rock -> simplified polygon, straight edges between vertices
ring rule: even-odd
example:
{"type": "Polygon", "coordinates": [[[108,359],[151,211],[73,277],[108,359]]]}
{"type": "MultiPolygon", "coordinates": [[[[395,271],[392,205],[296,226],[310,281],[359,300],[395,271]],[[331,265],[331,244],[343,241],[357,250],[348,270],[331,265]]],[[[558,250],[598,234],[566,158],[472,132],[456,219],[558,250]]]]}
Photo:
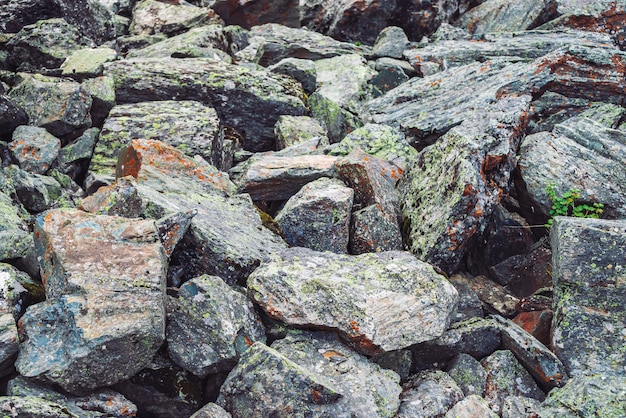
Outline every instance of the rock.
{"type": "Polygon", "coordinates": [[[7,175],[11,180],[15,189],[16,194],[24,208],[33,213],[42,212],[53,207],[64,206],[72,206],[66,196],[63,196],[62,186],[53,177],[29,173],[14,166],[10,166],[4,170],[7,175]]]}
{"type": "Polygon", "coordinates": [[[589,374],[614,375],[624,378],[626,358],[623,348],[626,318],[626,311],[623,303],[625,291],[622,267],[626,236],[624,232],[626,225],[624,220],[614,221],[557,217],[550,233],[553,252],[554,315],[551,345],[570,376],[589,374]],[[602,243],[597,246],[584,244],[589,242],[602,243]]]}
{"type": "Polygon", "coordinates": [[[33,239],[26,223],[22,217],[22,213],[14,204],[10,197],[2,192],[0,192],[0,262],[27,256],[32,251],[33,245],[33,239]]]}
{"type": "Polygon", "coordinates": [[[57,403],[33,396],[22,397],[20,396],[0,396],[0,408],[7,417],[21,417],[44,418],[78,418],[79,416],[70,412],[63,406],[57,403]]]}
{"type": "Polygon", "coordinates": [[[316,327],[336,330],[360,351],[369,354],[401,349],[417,343],[437,338],[448,326],[453,316],[457,301],[457,292],[444,278],[436,273],[431,266],[421,262],[406,252],[388,252],[351,256],[317,252],[302,248],[291,248],[276,255],[268,262],[262,264],[248,278],[248,292],[265,312],[274,318],[296,327],[316,327]]]}
{"type": "Polygon", "coordinates": [[[473,290],[471,284],[464,275],[457,274],[449,276],[448,280],[455,286],[459,294],[459,300],[455,322],[457,322],[476,317],[483,317],[484,315],[480,300],[477,295],[473,290]]]}
{"type": "Polygon", "coordinates": [[[318,251],[331,251],[337,253],[347,253],[348,249],[350,220],[354,191],[339,180],[325,178],[321,178],[305,185],[293,196],[286,203],[275,218],[285,240],[291,246],[309,248],[318,251]]]}
{"type": "Polygon", "coordinates": [[[189,418],[232,418],[232,415],[218,405],[213,403],[208,403],[189,418]]]}
{"type": "Polygon", "coordinates": [[[92,157],[101,130],[97,128],[89,128],[82,135],[61,149],[57,161],[58,164],[57,169],[61,172],[70,176],[74,180],[81,183],[89,165],[89,161],[92,157]]]}
{"type": "Polygon", "coordinates": [[[511,172],[515,164],[515,156],[522,133],[526,125],[530,96],[505,97],[451,130],[436,143],[422,151],[418,158],[412,161],[398,186],[400,195],[405,236],[409,250],[423,260],[434,264],[449,273],[453,273],[466,253],[473,237],[484,230],[491,215],[499,203],[501,194],[507,191],[511,172]]]}
{"type": "Polygon", "coordinates": [[[520,299],[511,293],[504,287],[490,280],[484,276],[476,276],[464,275],[463,278],[477,295],[486,311],[509,317],[513,316],[517,311],[520,299]]]}
{"type": "Polygon", "coordinates": [[[327,135],[331,143],[339,142],[342,139],[349,133],[357,128],[361,127],[363,124],[359,117],[340,107],[338,104],[316,92],[309,97],[308,104],[310,108],[312,117],[319,121],[322,126],[326,129],[327,135]]]}
{"type": "Polygon", "coordinates": [[[468,354],[460,353],[449,363],[446,369],[447,373],[456,383],[462,391],[465,397],[473,395],[482,396],[486,388],[486,372],[478,360],[468,354]]]}
{"type": "Polygon", "coordinates": [[[167,331],[168,353],[174,362],[199,377],[204,378],[209,374],[230,369],[237,361],[239,357],[248,347],[257,341],[266,342],[264,328],[251,303],[244,295],[231,288],[219,277],[205,275],[187,281],[180,288],[174,311],[168,312],[168,326],[167,331]]]}
{"type": "Polygon", "coordinates": [[[541,402],[535,399],[523,396],[510,396],[503,401],[502,408],[502,413],[501,411],[502,418],[525,418],[529,416],[537,415],[541,402]]]}
{"type": "Polygon", "coordinates": [[[212,8],[217,12],[227,25],[238,25],[247,29],[268,23],[280,24],[286,26],[296,28],[300,26],[300,14],[297,0],[284,0],[276,1],[268,0],[252,1],[218,0],[213,2],[212,8]]]}
{"type": "Polygon", "coordinates": [[[521,312],[516,316],[514,317],[512,321],[546,346],[550,346],[550,333],[553,316],[552,310],[546,309],[544,310],[540,310],[525,312],[521,312]]]}
{"type": "Polygon", "coordinates": [[[315,61],[317,77],[317,88],[316,92],[322,96],[332,101],[341,107],[355,114],[360,110],[362,103],[371,97],[371,88],[368,82],[376,75],[376,71],[367,65],[366,60],[361,56],[357,54],[347,54],[335,57],[319,59],[315,61]]]}
{"type": "Polygon", "coordinates": [[[361,254],[371,252],[402,250],[403,248],[399,226],[395,214],[382,211],[379,206],[374,204],[368,206],[353,213],[351,218],[349,250],[350,254],[361,254]]]}
{"type": "Polygon", "coordinates": [[[370,80],[370,83],[373,87],[373,96],[377,97],[387,92],[409,80],[407,72],[414,74],[415,72],[412,67],[403,61],[401,65],[396,59],[388,58],[379,58],[374,65],[374,69],[378,72],[375,77],[370,80]]]}
{"type": "Polygon", "coordinates": [[[291,335],[284,339],[276,341],[271,348],[256,342],[243,356],[222,387],[217,403],[231,413],[233,417],[260,417],[269,416],[284,417],[301,415],[345,417],[392,417],[398,408],[400,391],[399,378],[394,372],[380,368],[340,343],[332,334],[316,333],[305,333],[301,335],[291,335]]]}
{"type": "Polygon", "coordinates": [[[409,36],[411,40],[418,40],[423,37],[432,34],[441,24],[449,22],[455,16],[464,14],[475,2],[471,0],[444,0],[439,2],[425,1],[404,3],[398,14],[399,25],[404,29],[409,36]]]}
{"type": "Polygon", "coordinates": [[[92,97],[92,105],[90,111],[92,119],[92,125],[100,128],[110,111],[115,105],[115,91],[114,80],[110,77],[100,76],[102,77],[91,78],[86,80],[81,83],[82,88],[92,97]]]}
{"type": "Polygon", "coordinates": [[[275,73],[288,75],[300,82],[305,92],[310,95],[317,89],[317,72],[315,62],[311,60],[302,59],[289,57],[290,58],[285,58],[267,68],[275,73]]]}
{"type": "Polygon", "coordinates": [[[490,409],[488,404],[484,399],[477,395],[470,395],[457,403],[447,412],[444,418],[472,418],[477,417],[492,418],[496,418],[499,416],[490,409]]]}
{"type": "Polygon", "coordinates": [[[88,49],[80,49],[75,51],[69,56],[65,60],[60,67],[62,70],[62,75],[81,80],[88,77],[96,77],[102,75],[104,68],[104,63],[112,61],[117,57],[117,52],[110,48],[92,48],[88,49]]]}
{"type": "Polygon", "coordinates": [[[222,25],[213,24],[193,28],[181,34],[157,42],[140,49],[135,49],[128,52],[126,58],[158,58],[162,57],[183,58],[206,58],[229,63],[232,61],[230,55],[226,52],[228,47],[222,25]]]}
{"type": "Polygon", "coordinates": [[[4,137],[9,138],[13,132],[18,126],[28,124],[28,117],[25,111],[17,104],[4,94],[0,94],[0,138],[4,137]]]}
{"type": "Polygon", "coordinates": [[[372,49],[372,57],[380,57],[403,58],[403,52],[409,45],[408,39],[403,29],[395,26],[388,26],[379,33],[372,49]]]}
{"type": "Polygon", "coordinates": [[[338,41],[332,38],[313,31],[302,29],[291,28],[274,23],[268,23],[251,28],[250,33],[253,36],[259,36],[265,39],[263,56],[259,63],[264,66],[275,64],[285,58],[291,57],[316,61],[320,59],[333,57],[346,54],[364,54],[370,49],[362,46],[357,46],[351,43],[338,41]]]}
{"type": "Polygon", "coordinates": [[[153,221],[94,215],[74,210],[52,210],[37,218],[35,235],[36,247],[46,291],[47,301],[29,307],[21,320],[22,343],[16,366],[21,375],[27,377],[42,376],[71,393],[83,393],[95,388],[112,384],[131,377],[148,363],[165,338],[164,290],[167,261],[153,221]]]}
{"type": "Polygon", "coordinates": [[[73,52],[85,47],[95,47],[94,42],[79,31],[79,29],[60,18],[41,20],[34,24],[25,26],[8,44],[10,52],[7,60],[10,66],[20,71],[33,71],[59,68],[66,58],[73,52]]]}
{"type": "Polygon", "coordinates": [[[245,162],[232,168],[229,172],[233,182],[238,185],[240,190],[250,194],[253,201],[270,200],[287,200],[297,192],[305,184],[323,177],[335,177],[336,170],[335,165],[337,157],[322,155],[304,155],[296,156],[284,154],[287,149],[280,153],[273,153],[259,154],[245,162]]]}
{"type": "Polygon", "coordinates": [[[626,383],[623,377],[604,375],[593,375],[589,376],[574,376],[565,387],[551,391],[544,403],[538,408],[539,416],[544,417],[557,416],[566,418],[583,417],[617,417],[626,415],[626,383]]]}
{"type": "Polygon", "coordinates": [[[117,102],[121,104],[148,101],[181,99],[198,101],[213,105],[223,123],[234,128],[244,136],[243,148],[255,152],[273,149],[275,141],[273,128],[280,115],[301,115],[305,113],[304,94],[297,82],[264,71],[252,70],[242,67],[200,58],[188,59],[162,58],[160,59],[144,59],[122,60],[108,64],[104,73],[113,77],[115,81],[117,102]]]}
{"type": "Polygon", "coordinates": [[[519,361],[534,378],[537,383],[547,392],[555,387],[562,387],[567,382],[568,378],[565,368],[559,359],[545,346],[513,322],[494,314],[494,319],[499,323],[501,331],[503,347],[513,353],[519,361]]]}
{"type": "MultiPolygon", "coordinates": [[[[0,376],[5,376],[13,371],[13,364],[19,349],[19,341],[17,325],[12,313],[9,312],[0,314],[0,376]]],[[[0,271],[0,278],[3,278],[3,273],[0,271]]],[[[6,290],[6,285],[2,287],[6,290]]]]}
{"type": "Polygon", "coordinates": [[[490,277],[492,277],[500,284],[507,287],[514,295],[521,298],[528,297],[541,288],[547,287],[551,286],[550,270],[552,254],[551,250],[544,247],[539,247],[532,250],[527,254],[514,255],[489,269],[490,277]]]}
{"type": "Polygon", "coordinates": [[[452,325],[439,337],[431,341],[427,341],[410,348],[413,353],[413,366],[415,370],[422,370],[432,368],[433,366],[440,367],[461,353],[466,353],[479,360],[495,351],[501,344],[500,330],[493,320],[481,318],[472,318],[467,320],[457,322],[452,325]]]}
{"type": "Polygon", "coordinates": [[[400,407],[396,416],[399,418],[407,418],[419,416],[426,417],[434,417],[443,416],[450,408],[464,397],[462,391],[451,377],[445,372],[438,370],[422,372],[415,376],[411,377],[409,381],[403,385],[403,389],[400,407]]]}
{"type": "Polygon", "coordinates": [[[609,128],[591,120],[583,118],[571,120],[556,126],[553,133],[544,132],[531,135],[524,140],[520,149],[519,170],[523,185],[530,198],[526,203],[547,217],[552,205],[546,189],[550,184],[558,197],[570,189],[580,190],[580,202],[603,203],[607,214],[612,217],[626,217],[625,194],[626,176],[626,132],[609,128]]]}
{"type": "Polygon", "coordinates": [[[78,132],[90,126],[92,122],[89,111],[92,104],[92,98],[77,82],[35,75],[26,77],[9,91],[8,96],[26,111],[29,118],[29,124],[44,128],[51,134],[58,137],[78,132]]]}
{"type": "Polygon", "coordinates": [[[194,210],[175,213],[164,217],[156,221],[159,237],[164,247],[165,252],[168,257],[171,256],[179,242],[183,239],[191,224],[193,218],[198,212],[194,210]]]}
{"type": "Polygon", "coordinates": [[[80,397],[76,396],[68,396],[21,376],[11,379],[8,383],[7,392],[9,396],[30,397],[35,397],[42,398],[60,405],[64,407],[66,411],[79,417],[92,418],[98,418],[103,416],[110,417],[117,417],[134,416],[137,412],[137,407],[122,395],[112,390],[108,389],[97,390],[85,396],[80,397]]]}
{"type": "Polygon", "coordinates": [[[328,145],[329,141],[325,131],[318,121],[308,116],[292,116],[287,115],[280,116],[275,126],[276,144],[276,149],[281,150],[294,145],[304,143],[315,138],[320,145],[328,145]]]}
{"type": "Polygon", "coordinates": [[[215,109],[195,101],[158,101],[115,106],[111,111],[102,128],[90,165],[90,171],[98,174],[111,176],[114,172],[118,157],[120,151],[134,139],[155,139],[168,144],[184,152],[187,156],[192,157],[198,155],[217,167],[221,167],[229,162],[223,159],[223,136],[220,130],[220,122],[215,109]]]}
{"type": "Polygon", "coordinates": [[[45,174],[57,159],[61,148],[61,141],[57,138],[47,132],[44,128],[23,125],[18,127],[13,131],[12,141],[9,145],[13,158],[17,161],[20,167],[26,171],[36,174],[45,174]]]}
{"type": "Polygon", "coordinates": [[[461,17],[459,22],[459,26],[465,29],[470,33],[476,36],[481,36],[490,32],[516,32],[532,29],[556,17],[556,3],[550,0],[528,0],[512,3],[506,0],[486,0],[470,10],[461,17]]]}
{"type": "Polygon", "coordinates": [[[44,289],[41,283],[32,279],[29,275],[10,264],[0,263],[0,313],[5,314],[12,314],[15,319],[20,318],[23,314],[28,306],[43,301],[45,297],[44,289]]]}
{"type": "Polygon", "coordinates": [[[170,35],[175,35],[189,30],[195,27],[214,23],[218,23],[219,19],[217,19],[213,10],[195,6],[189,3],[185,4],[161,2],[154,0],[142,0],[137,3],[133,9],[132,20],[128,31],[133,35],[162,33],[170,35]]]}
{"type": "Polygon", "coordinates": [[[500,412],[502,409],[502,405],[505,399],[511,396],[524,396],[534,398],[542,402],[546,395],[541,391],[535,382],[522,365],[518,362],[510,351],[506,350],[499,350],[480,361],[487,372],[487,383],[485,397],[493,411],[500,412]]]}
{"type": "Polygon", "coordinates": [[[402,349],[404,350],[399,350],[382,353],[376,356],[372,357],[372,361],[386,369],[392,370],[398,374],[403,382],[409,377],[412,363],[412,352],[408,349],[402,349]]]}

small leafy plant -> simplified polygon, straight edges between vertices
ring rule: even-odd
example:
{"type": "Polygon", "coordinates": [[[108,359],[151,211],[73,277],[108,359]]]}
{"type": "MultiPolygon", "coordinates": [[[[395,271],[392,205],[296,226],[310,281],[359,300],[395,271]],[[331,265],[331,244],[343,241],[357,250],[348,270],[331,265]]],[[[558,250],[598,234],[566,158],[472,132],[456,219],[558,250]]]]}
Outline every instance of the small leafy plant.
{"type": "Polygon", "coordinates": [[[584,203],[577,204],[576,201],[581,198],[580,190],[574,189],[570,189],[561,196],[558,196],[555,190],[556,185],[552,183],[546,187],[546,191],[552,203],[550,214],[551,217],[545,226],[549,228],[552,225],[554,216],[570,216],[582,218],[599,218],[603,212],[604,204],[595,202],[590,204],[584,203]]]}

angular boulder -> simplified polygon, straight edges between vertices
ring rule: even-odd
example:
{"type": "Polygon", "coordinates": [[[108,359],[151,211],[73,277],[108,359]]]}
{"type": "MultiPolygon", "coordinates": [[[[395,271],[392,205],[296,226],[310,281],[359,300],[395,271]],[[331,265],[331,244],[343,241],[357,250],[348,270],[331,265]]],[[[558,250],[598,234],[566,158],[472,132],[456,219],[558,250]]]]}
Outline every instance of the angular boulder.
{"type": "Polygon", "coordinates": [[[25,111],[17,104],[4,94],[0,94],[0,138],[5,137],[9,137],[17,126],[28,124],[28,117],[25,111]]]}
{"type": "Polygon", "coordinates": [[[23,218],[22,213],[7,194],[0,192],[0,262],[27,256],[32,251],[33,243],[32,234],[28,231],[28,226],[23,218]]]}
{"type": "Polygon", "coordinates": [[[418,416],[431,417],[443,416],[449,409],[464,397],[463,393],[454,380],[445,372],[438,370],[420,372],[412,377],[403,385],[403,391],[401,397],[401,403],[396,418],[409,418],[418,416]]]}
{"type": "Polygon", "coordinates": [[[454,287],[429,265],[418,260],[407,252],[387,252],[354,256],[340,255],[327,252],[322,253],[302,248],[291,248],[273,256],[271,260],[262,264],[248,277],[248,291],[255,301],[271,317],[295,327],[312,327],[336,330],[360,352],[370,354],[401,349],[420,342],[434,339],[443,333],[454,317],[458,295],[454,287]]]}
{"type": "Polygon", "coordinates": [[[273,23],[295,28],[300,27],[300,21],[299,2],[296,0],[262,0],[252,1],[226,0],[218,0],[213,3],[212,8],[224,21],[228,25],[238,25],[247,29],[267,23],[273,23]]]}
{"type": "Polygon", "coordinates": [[[22,169],[31,173],[38,174],[45,174],[56,160],[61,149],[61,141],[57,138],[49,133],[46,129],[32,126],[21,125],[15,129],[12,136],[12,141],[9,145],[12,155],[22,169]]]}
{"type": "Polygon", "coordinates": [[[170,35],[175,35],[188,30],[194,27],[205,25],[211,23],[217,23],[217,19],[213,10],[202,7],[198,7],[189,3],[181,4],[178,2],[161,2],[154,0],[143,0],[138,2],[133,9],[132,18],[129,28],[129,32],[133,35],[162,33],[170,35]]]}

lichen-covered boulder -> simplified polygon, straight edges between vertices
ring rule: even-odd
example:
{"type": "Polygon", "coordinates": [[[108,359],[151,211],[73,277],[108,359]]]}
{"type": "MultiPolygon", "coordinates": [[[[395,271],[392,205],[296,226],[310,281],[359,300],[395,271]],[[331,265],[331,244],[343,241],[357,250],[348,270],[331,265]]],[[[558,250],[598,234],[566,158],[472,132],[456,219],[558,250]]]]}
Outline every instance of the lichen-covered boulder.
{"type": "Polygon", "coordinates": [[[300,85],[292,79],[261,70],[247,68],[213,60],[200,58],[179,59],[175,58],[145,59],[118,60],[105,66],[105,74],[111,76],[115,81],[117,102],[121,104],[138,102],[179,99],[199,101],[214,107],[223,123],[236,129],[243,137],[243,148],[254,152],[274,149],[274,126],[280,115],[301,115],[305,114],[304,93],[300,85]]]}
{"type": "Polygon", "coordinates": [[[276,144],[277,150],[281,150],[290,146],[306,142],[317,137],[319,145],[328,145],[329,140],[324,129],[318,121],[308,116],[293,116],[286,115],[280,116],[275,126],[276,144]]]}
{"type": "Polygon", "coordinates": [[[309,95],[315,91],[317,87],[317,73],[315,61],[290,57],[289,58],[285,58],[267,68],[275,73],[288,75],[300,82],[305,92],[309,95]]]}
{"type": "Polygon", "coordinates": [[[298,0],[268,0],[246,1],[242,2],[238,0],[215,0],[211,6],[224,21],[228,25],[238,25],[247,29],[267,23],[274,23],[296,28],[300,26],[300,19],[299,4],[298,0]]]}
{"type": "Polygon", "coordinates": [[[51,401],[35,396],[0,396],[0,409],[6,417],[17,418],[23,417],[42,418],[79,418],[79,416],[71,412],[64,406],[55,402],[51,401]]]}
{"type": "Polygon", "coordinates": [[[46,129],[32,126],[23,125],[17,127],[14,131],[12,137],[12,141],[9,145],[12,155],[22,169],[35,174],[45,174],[56,160],[61,149],[61,141],[57,138],[49,133],[46,129]]]}
{"type": "Polygon", "coordinates": [[[0,261],[4,261],[24,257],[32,251],[33,243],[32,236],[24,219],[22,213],[14,204],[11,198],[3,192],[0,192],[0,261]]]}
{"type": "Polygon", "coordinates": [[[20,326],[23,338],[16,366],[21,375],[28,377],[41,376],[72,393],[82,393],[129,378],[147,364],[165,339],[165,320],[164,297],[167,260],[153,221],[96,215],[74,210],[51,210],[37,218],[35,235],[36,247],[47,297],[46,301],[29,307],[21,319],[20,326]]]}
{"type": "Polygon", "coordinates": [[[319,121],[322,126],[326,129],[327,135],[331,143],[339,142],[342,139],[349,133],[355,129],[364,125],[360,118],[349,111],[341,107],[335,102],[316,92],[309,97],[308,102],[312,117],[319,121]]]}
{"type": "Polygon", "coordinates": [[[280,417],[300,416],[369,417],[393,417],[398,407],[400,390],[398,374],[382,369],[339,342],[331,333],[295,333],[273,343],[271,348],[258,343],[254,344],[243,356],[240,362],[231,373],[222,387],[217,403],[230,412],[234,418],[275,416],[280,417]]]}
{"type": "Polygon", "coordinates": [[[96,77],[102,75],[104,68],[104,63],[114,60],[117,56],[117,52],[110,48],[101,47],[99,48],[92,48],[80,49],[75,51],[65,59],[60,68],[62,69],[62,75],[79,80],[89,77],[96,77]]]}
{"type": "Polygon", "coordinates": [[[371,53],[372,57],[380,57],[403,58],[403,52],[409,45],[408,39],[403,29],[396,26],[387,26],[377,36],[371,53]]]}
{"type": "Polygon", "coordinates": [[[232,418],[232,415],[218,405],[213,403],[208,403],[190,417],[191,418],[232,418]]]}
{"type": "Polygon", "coordinates": [[[570,377],[588,374],[614,375],[624,379],[626,362],[626,354],[624,350],[624,339],[626,319],[626,307],[623,301],[626,297],[626,284],[623,268],[626,246],[626,220],[617,221],[556,217],[550,232],[553,252],[554,316],[551,343],[555,353],[563,363],[570,377]]]}
{"type": "Polygon", "coordinates": [[[31,212],[36,213],[45,211],[54,207],[69,207],[73,206],[67,198],[68,196],[63,190],[61,184],[53,177],[30,173],[20,169],[13,165],[6,168],[5,172],[11,180],[17,196],[24,208],[31,212]]]}
{"type": "Polygon", "coordinates": [[[265,343],[265,334],[263,326],[251,303],[244,294],[232,289],[220,277],[204,275],[185,282],[180,288],[173,308],[168,314],[167,340],[168,344],[168,352],[173,361],[202,379],[209,374],[230,369],[237,361],[240,355],[257,340],[265,343]]]}
{"type": "Polygon", "coordinates": [[[183,4],[176,2],[161,2],[154,0],[143,0],[138,2],[133,9],[132,18],[129,28],[129,32],[133,35],[162,33],[173,35],[184,32],[194,27],[205,25],[219,21],[213,10],[202,7],[198,7],[189,3],[183,4]]]}
{"type": "Polygon", "coordinates": [[[469,395],[457,403],[445,414],[444,418],[472,418],[476,417],[493,418],[497,418],[500,416],[494,412],[483,398],[477,395],[469,395]]]}
{"type": "Polygon", "coordinates": [[[0,94],[0,138],[5,137],[9,138],[17,126],[28,124],[28,117],[25,111],[17,104],[4,94],[0,94]]]}
{"type": "Polygon", "coordinates": [[[475,236],[484,230],[491,215],[499,203],[501,195],[508,191],[510,177],[515,164],[515,155],[525,127],[531,97],[523,95],[502,98],[494,104],[474,113],[472,117],[450,131],[436,143],[424,149],[418,157],[412,161],[399,184],[399,191],[405,232],[409,250],[423,260],[434,264],[449,273],[454,272],[475,236]]]}
{"type": "Polygon", "coordinates": [[[453,379],[462,391],[465,396],[477,395],[481,397],[484,393],[486,386],[486,372],[478,360],[468,354],[460,353],[449,363],[446,369],[447,374],[453,379]]]}
{"type": "Polygon", "coordinates": [[[322,253],[303,248],[291,248],[273,256],[268,262],[263,263],[248,277],[248,292],[268,315],[295,327],[314,327],[336,330],[360,352],[371,354],[400,349],[439,337],[448,326],[454,315],[458,296],[455,288],[429,265],[418,260],[407,252],[386,252],[354,256],[342,255],[326,252],[322,253]]]}
{"type": "Polygon", "coordinates": [[[454,405],[464,397],[463,393],[454,380],[445,372],[438,370],[420,372],[412,377],[403,385],[403,391],[401,395],[401,402],[400,407],[396,416],[399,418],[409,418],[417,416],[431,417],[442,416],[454,405]]]}
{"type": "Polygon", "coordinates": [[[100,133],[100,129],[94,127],[84,131],[83,134],[65,146],[60,150],[57,162],[57,170],[62,173],[66,174],[76,181],[83,177],[85,173],[93,154],[94,149],[100,133]]]}
{"type": "Polygon", "coordinates": [[[92,98],[82,87],[79,83],[62,79],[35,75],[23,77],[22,81],[9,91],[8,96],[25,110],[29,118],[29,124],[44,128],[52,135],[60,137],[91,126],[90,108],[92,104],[92,98]]]}

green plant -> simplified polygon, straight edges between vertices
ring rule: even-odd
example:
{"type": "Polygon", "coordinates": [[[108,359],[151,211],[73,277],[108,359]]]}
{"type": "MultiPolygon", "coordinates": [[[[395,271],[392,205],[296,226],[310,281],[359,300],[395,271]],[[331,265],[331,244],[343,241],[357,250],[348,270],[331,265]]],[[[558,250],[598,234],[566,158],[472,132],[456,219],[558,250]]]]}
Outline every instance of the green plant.
{"type": "Polygon", "coordinates": [[[557,195],[554,183],[550,183],[546,188],[546,191],[552,203],[552,206],[550,210],[550,218],[545,226],[548,227],[552,226],[554,216],[570,216],[582,218],[599,218],[603,212],[604,204],[595,202],[591,203],[575,203],[581,196],[580,190],[574,189],[570,189],[560,196],[557,195]]]}

